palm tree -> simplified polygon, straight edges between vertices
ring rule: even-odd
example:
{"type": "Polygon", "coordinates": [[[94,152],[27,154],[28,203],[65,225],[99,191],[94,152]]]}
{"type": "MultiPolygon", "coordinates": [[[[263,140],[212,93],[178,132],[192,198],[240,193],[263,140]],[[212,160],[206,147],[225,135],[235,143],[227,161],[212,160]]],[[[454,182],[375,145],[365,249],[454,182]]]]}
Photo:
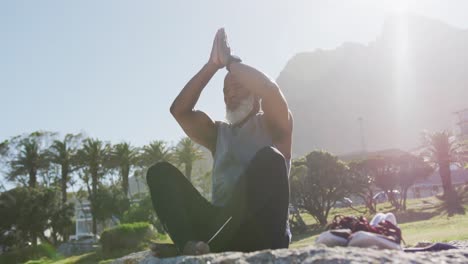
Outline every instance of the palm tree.
{"type": "Polygon", "coordinates": [[[183,137],[179,142],[175,150],[175,156],[178,163],[180,165],[184,164],[185,171],[185,175],[191,182],[193,163],[198,160],[202,158],[202,154],[197,145],[188,137],[183,137]]]}
{"type": "MultiPolygon", "coordinates": [[[[41,171],[45,171],[49,169],[49,164],[46,153],[42,149],[42,144],[46,136],[51,134],[47,132],[34,132],[25,137],[16,137],[12,139],[14,146],[9,146],[12,148],[16,148],[20,151],[14,155],[13,159],[9,162],[10,166],[10,170],[7,176],[8,180],[17,180],[30,187],[31,188],[37,188],[37,178],[41,171]],[[23,177],[29,178],[27,184],[23,177]]],[[[37,235],[32,233],[32,241],[33,245],[37,245],[37,235]]]]}
{"type": "MultiPolygon", "coordinates": [[[[10,142],[7,140],[2,141],[4,142],[0,142],[0,168],[2,168],[6,167],[6,158],[9,152],[9,146],[10,142]]],[[[2,169],[0,169],[0,172],[3,172],[2,169]]]]}
{"type": "Polygon", "coordinates": [[[49,164],[45,153],[40,146],[43,134],[40,132],[35,132],[20,140],[17,146],[19,152],[10,162],[10,170],[8,174],[8,180],[17,180],[30,187],[35,188],[37,185],[37,181],[38,173],[42,170],[46,170],[49,166],[49,164]],[[28,181],[26,184],[22,179],[25,175],[28,179],[28,181]]]}
{"type": "Polygon", "coordinates": [[[83,166],[84,170],[84,175],[88,190],[88,194],[90,198],[91,202],[91,209],[93,217],[93,227],[93,233],[96,234],[97,232],[97,228],[96,213],[94,209],[94,198],[96,197],[98,185],[101,177],[105,174],[107,165],[109,161],[110,151],[110,145],[103,142],[97,139],[86,138],[88,139],[85,139],[81,149],[78,150],[78,157],[79,163],[83,166]],[[89,187],[89,183],[88,179],[89,175],[91,178],[91,187],[89,187]]]}
{"type": "Polygon", "coordinates": [[[158,162],[165,161],[172,161],[173,157],[172,149],[168,147],[165,142],[160,140],[156,140],[151,142],[150,144],[144,146],[140,155],[138,159],[139,161],[139,165],[146,168],[158,162]]]}
{"type": "Polygon", "coordinates": [[[70,179],[69,174],[78,169],[77,158],[77,152],[80,141],[81,135],[66,134],[63,140],[54,140],[47,153],[50,161],[52,163],[60,166],[61,170],[60,181],[62,197],[62,204],[65,204],[67,201],[67,186],[70,179]]]}
{"type": "Polygon", "coordinates": [[[424,152],[421,154],[425,159],[439,169],[439,173],[442,181],[443,191],[443,199],[448,198],[454,192],[451,179],[451,174],[450,165],[459,161],[462,154],[462,146],[450,132],[446,131],[430,133],[425,133],[423,139],[424,152]]]}
{"type": "Polygon", "coordinates": [[[9,141],[7,140],[2,141],[4,142],[0,142],[0,157],[2,157],[7,154],[8,151],[9,141]]]}
{"type": "Polygon", "coordinates": [[[143,146],[137,158],[137,166],[140,168],[134,173],[136,181],[139,194],[140,192],[140,187],[139,178],[141,179],[146,174],[146,170],[151,166],[157,163],[162,161],[171,162],[173,159],[173,149],[167,146],[166,142],[161,140],[151,141],[148,145],[143,146]]]}
{"type": "Polygon", "coordinates": [[[113,147],[111,154],[111,167],[118,168],[122,183],[122,189],[126,196],[128,196],[129,184],[129,177],[130,171],[132,166],[136,164],[138,151],[135,147],[132,146],[128,143],[124,142],[118,144],[113,147]]]}

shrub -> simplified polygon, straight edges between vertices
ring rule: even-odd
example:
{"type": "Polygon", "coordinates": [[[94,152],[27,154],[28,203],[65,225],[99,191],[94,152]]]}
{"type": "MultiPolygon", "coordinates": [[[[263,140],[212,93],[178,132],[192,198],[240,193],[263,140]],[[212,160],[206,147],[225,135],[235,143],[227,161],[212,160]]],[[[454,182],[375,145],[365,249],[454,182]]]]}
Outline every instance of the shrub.
{"type": "Polygon", "coordinates": [[[37,246],[31,246],[19,249],[15,249],[11,251],[3,253],[0,257],[0,263],[4,264],[13,263],[22,263],[32,259],[38,259],[42,258],[51,259],[56,259],[58,256],[54,247],[49,244],[44,243],[37,246]]]}
{"type": "Polygon", "coordinates": [[[107,229],[102,233],[100,241],[104,252],[108,252],[117,250],[132,249],[137,249],[144,243],[155,237],[156,233],[150,224],[146,222],[138,222],[136,223],[122,224],[113,228],[107,229]]]}
{"type": "Polygon", "coordinates": [[[121,220],[122,223],[145,222],[149,222],[156,228],[157,232],[161,234],[165,234],[165,230],[164,230],[163,226],[157,217],[153,208],[151,198],[149,194],[145,194],[138,203],[132,204],[128,210],[124,214],[121,220]]]}

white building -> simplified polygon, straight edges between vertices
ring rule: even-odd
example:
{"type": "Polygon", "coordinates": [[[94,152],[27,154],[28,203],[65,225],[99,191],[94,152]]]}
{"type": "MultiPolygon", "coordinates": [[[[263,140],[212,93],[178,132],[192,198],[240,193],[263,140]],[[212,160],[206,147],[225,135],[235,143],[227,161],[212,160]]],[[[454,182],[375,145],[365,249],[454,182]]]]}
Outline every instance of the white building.
{"type": "MultiPolygon", "coordinates": [[[[93,238],[94,236],[92,228],[92,220],[91,207],[90,202],[86,200],[82,200],[74,199],[73,203],[75,204],[75,212],[74,216],[75,222],[75,235],[70,236],[70,240],[80,240],[86,238],[93,238]]],[[[119,224],[119,220],[115,218],[107,220],[103,222],[98,222],[97,227],[97,234],[101,234],[104,229],[114,226],[119,224]]]]}
{"type": "Polygon", "coordinates": [[[131,198],[140,193],[146,193],[148,192],[148,188],[146,183],[144,179],[144,177],[138,176],[134,176],[129,178],[129,198],[131,198]]]}
{"type": "Polygon", "coordinates": [[[75,204],[75,235],[70,238],[72,239],[79,240],[84,237],[93,237],[92,228],[92,217],[90,205],[89,201],[83,202],[76,201],[75,204]]]}

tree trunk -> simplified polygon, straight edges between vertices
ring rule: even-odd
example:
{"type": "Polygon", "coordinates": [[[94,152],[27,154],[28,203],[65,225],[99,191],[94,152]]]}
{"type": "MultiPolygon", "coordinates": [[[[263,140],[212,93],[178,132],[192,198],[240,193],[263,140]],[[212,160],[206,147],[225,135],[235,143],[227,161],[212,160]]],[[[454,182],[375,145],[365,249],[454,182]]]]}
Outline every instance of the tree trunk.
{"type": "Polygon", "coordinates": [[[61,170],[62,174],[61,181],[62,199],[62,204],[65,205],[67,201],[67,188],[68,176],[68,172],[67,168],[65,168],[62,164],[62,168],[61,170]]]}
{"type": "Polygon", "coordinates": [[[401,201],[402,206],[402,210],[405,211],[406,211],[406,206],[407,196],[408,188],[404,188],[402,194],[402,198],[401,196],[402,202],[401,201]]]}
{"type": "Polygon", "coordinates": [[[92,197],[90,205],[91,206],[92,218],[92,230],[94,235],[97,235],[97,220],[95,216],[95,208],[94,210],[96,196],[97,194],[97,184],[98,178],[97,171],[94,171],[93,175],[92,173],[92,197]]]}
{"type": "Polygon", "coordinates": [[[362,193],[359,195],[363,200],[367,209],[369,210],[371,214],[375,214],[376,212],[376,204],[373,199],[373,192],[369,187],[366,192],[362,193]]]}
{"type": "Polygon", "coordinates": [[[30,168],[29,175],[29,186],[33,188],[35,188],[37,183],[37,172],[36,168],[32,168],[31,170],[30,168]]]}
{"type": "MultiPolygon", "coordinates": [[[[68,174],[68,170],[67,165],[62,165],[61,168],[62,177],[61,178],[61,182],[62,202],[62,207],[64,207],[66,205],[67,201],[67,192],[68,174]]],[[[63,230],[59,230],[63,238],[64,243],[65,242],[68,241],[69,235],[68,237],[68,232],[65,227],[63,230]]]]}
{"type": "Polygon", "coordinates": [[[35,247],[37,246],[37,235],[35,234],[33,234],[31,235],[32,239],[32,246],[35,247]]]}
{"type": "Polygon", "coordinates": [[[451,179],[451,177],[450,164],[447,162],[442,162],[440,163],[439,164],[439,171],[442,182],[443,190],[443,198],[446,199],[450,196],[453,190],[451,179]]]}
{"type": "Polygon", "coordinates": [[[361,197],[365,202],[365,204],[368,210],[369,210],[371,214],[375,214],[376,212],[376,210],[375,205],[373,201],[372,196],[370,197],[361,197]]]}
{"type": "Polygon", "coordinates": [[[327,225],[327,221],[326,216],[322,215],[318,215],[320,216],[317,216],[317,220],[319,221],[320,226],[325,226],[327,225]]]}
{"type": "Polygon", "coordinates": [[[94,214],[92,216],[92,231],[95,236],[97,235],[97,220],[94,214]]]}
{"type": "Polygon", "coordinates": [[[129,176],[129,172],[130,170],[129,166],[125,166],[123,167],[122,168],[122,188],[125,195],[128,199],[129,184],[128,180],[129,176]]]}
{"type": "Polygon", "coordinates": [[[185,172],[186,176],[189,181],[189,182],[193,182],[191,180],[192,168],[192,164],[190,163],[186,163],[185,166],[185,172]]]}

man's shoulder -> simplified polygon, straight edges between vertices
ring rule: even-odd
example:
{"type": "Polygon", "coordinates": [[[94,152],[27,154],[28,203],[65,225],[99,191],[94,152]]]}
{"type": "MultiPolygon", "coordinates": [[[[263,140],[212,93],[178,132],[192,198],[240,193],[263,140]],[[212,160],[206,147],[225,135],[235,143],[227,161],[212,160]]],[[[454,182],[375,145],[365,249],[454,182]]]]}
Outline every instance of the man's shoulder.
{"type": "Polygon", "coordinates": [[[218,130],[220,127],[228,127],[231,125],[225,121],[215,121],[215,125],[218,130]]]}

